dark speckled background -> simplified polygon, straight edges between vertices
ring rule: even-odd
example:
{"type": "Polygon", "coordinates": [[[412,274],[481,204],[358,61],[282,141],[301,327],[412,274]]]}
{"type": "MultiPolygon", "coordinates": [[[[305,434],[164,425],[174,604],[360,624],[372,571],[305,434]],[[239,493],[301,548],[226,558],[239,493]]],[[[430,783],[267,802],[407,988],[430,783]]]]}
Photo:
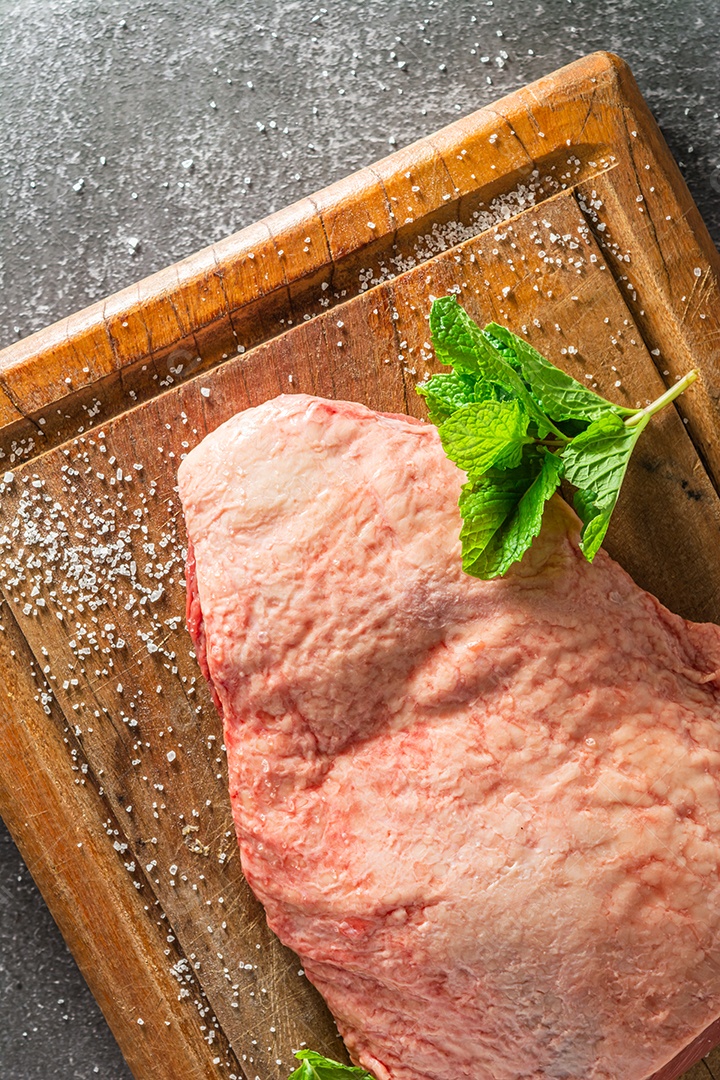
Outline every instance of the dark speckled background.
{"type": "MultiPolygon", "coordinates": [[[[0,0],[0,345],[5,345],[203,246],[589,51],[610,48],[629,62],[716,241],[720,243],[720,5],[718,0],[547,0],[379,0],[309,3],[290,0],[137,0],[0,0]]],[[[4,1080],[125,1080],[131,1075],[8,835],[0,830],[0,1077],[4,1080]]]]}

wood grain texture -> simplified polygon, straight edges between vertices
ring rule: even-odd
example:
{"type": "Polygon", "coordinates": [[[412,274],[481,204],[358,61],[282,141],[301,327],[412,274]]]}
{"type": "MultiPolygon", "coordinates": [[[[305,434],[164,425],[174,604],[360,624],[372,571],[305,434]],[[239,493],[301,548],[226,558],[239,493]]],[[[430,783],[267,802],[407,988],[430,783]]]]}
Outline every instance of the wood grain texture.
{"type": "MultiPolygon", "coordinates": [[[[4,694],[0,699],[0,722],[3,728],[3,749],[12,767],[0,771],[0,799],[9,812],[7,823],[22,849],[26,862],[43,893],[54,898],[53,913],[80,967],[84,972],[105,1014],[114,1016],[128,1033],[122,1047],[134,1075],[178,1080],[178,1060],[184,1060],[183,1076],[202,1078],[218,1076],[207,1055],[202,1012],[207,1007],[199,981],[185,964],[183,954],[169,941],[165,921],[140,867],[129,873],[130,855],[114,848],[124,843],[125,832],[92,774],[82,771],[85,763],[69,745],[70,730],[57,704],[47,713],[38,710],[34,682],[27,679],[34,660],[13,616],[3,614],[5,644],[11,647],[11,662],[4,665],[4,694]],[[158,1045],[172,1039],[173,1056],[158,1055],[158,1045]],[[188,991],[188,1008],[178,1008],[177,999],[181,986],[188,991]]],[[[217,1031],[216,1048],[226,1068],[237,1071],[237,1061],[221,1031],[217,1031]]]]}
{"type": "MultiPolygon", "coordinates": [[[[714,434],[718,415],[712,337],[702,338],[717,292],[717,258],[626,68],[612,56],[586,59],[66,322],[0,355],[0,435],[14,476],[0,483],[0,657],[6,682],[0,718],[0,808],[139,1080],[152,1077],[234,1077],[286,1080],[293,1048],[305,1042],[338,1057],[344,1054],[330,1017],[293,958],[272,936],[240,872],[227,795],[222,733],[182,624],[184,532],[175,489],[177,463],[193,444],[233,413],[280,393],[306,392],[361,401],[375,408],[424,415],[414,385],[435,364],[426,339],[430,298],[453,289],[476,319],[505,321],[572,374],[619,401],[635,405],[656,397],[675,374],[694,364],[702,369],[702,388],[665,413],[642,438],[608,537],[608,548],[642,585],[686,617],[720,621],[720,564],[708,556],[720,540],[720,479],[714,434]],[[503,204],[523,211],[492,227],[488,205],[530,179],[533,193],[503,204]],[[669,295],[678,280],[686,300],[669,295]],[[447,250],[425,238],[444,236],[447,250]]],[[[687,1078],[720,1072],[716,1051],[687,1078]]]]}

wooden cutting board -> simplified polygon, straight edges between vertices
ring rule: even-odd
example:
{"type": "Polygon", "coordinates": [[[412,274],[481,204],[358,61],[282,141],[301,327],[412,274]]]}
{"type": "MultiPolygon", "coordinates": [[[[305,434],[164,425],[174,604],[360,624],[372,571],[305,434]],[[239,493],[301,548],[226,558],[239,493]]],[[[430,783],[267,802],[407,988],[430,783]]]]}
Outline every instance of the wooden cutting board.
{"type": "MultiPolygon", "coordinates": [[[[567,68],[0,354],[0,665],[0,809],[138,1080],[221,1078],[285,1080],[292,1067],[291,1049],[306,1044],[341,1058],[344,1052],[331,1019],[292,955],[273,938],[242,877],[231,822],[221,730],[184,630],[183,527],[174,483],[179,460],[203,435],[237,411],[280,393],[302,392],[359,400],[375,408],[424,415],[414,384],[435,366],[428,344],[427,315],[432,297],[453,290],[476,319],[503,321],[572,373],[622,403],[643,404],[694,365],[703,379],[647,431],[633,460],[607,546],[638,582],[686,617],[720,622],[720,441],[716,437],[720,388],[715,352],[720,341],[719,257],[628,68],[614,56],[598,53],[567,68]]],[[[686,1075],[720,1077],[720,1053],[686,1075]]]]}

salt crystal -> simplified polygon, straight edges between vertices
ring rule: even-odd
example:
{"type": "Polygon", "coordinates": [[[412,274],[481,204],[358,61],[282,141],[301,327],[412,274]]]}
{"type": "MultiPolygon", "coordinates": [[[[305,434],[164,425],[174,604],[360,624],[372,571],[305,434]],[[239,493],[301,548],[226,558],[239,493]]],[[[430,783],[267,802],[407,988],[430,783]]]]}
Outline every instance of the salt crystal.
{"type": "Polygon", "coordinates": [[[210,389],[207,387],[201,387],[200,391],[202,396],[206,398],[210,398],[210,389]]]}
{"type": "Polygon", "coordinates": [[[175,751],[172,750],[166,753],[168,754],[166,755],[168,762],[172,762],[176,759],[176,755],[177,756],[175,751]]]}

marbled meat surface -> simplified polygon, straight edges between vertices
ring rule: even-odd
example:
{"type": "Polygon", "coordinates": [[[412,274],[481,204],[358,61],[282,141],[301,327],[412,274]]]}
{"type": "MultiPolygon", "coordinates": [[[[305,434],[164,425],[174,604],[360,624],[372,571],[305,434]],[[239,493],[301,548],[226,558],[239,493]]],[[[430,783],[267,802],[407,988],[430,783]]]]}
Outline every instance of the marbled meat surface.
{"type": "Polygon", "coordinates": [[[577,549],[577,518],[560,498],[553,499],[542,533],[526,558],[503,579],[487,583],[462,574],[457,499],[464,475],[444,456],[435,427],[352,404],[293,394],[239,414],[210,435],[184,460],[178,477],[189,537],[187,622],[224,721],[232,803],[244,871],[276,934],[295,951],[333,1012],[353,1058],[382,1080],[624,1080],[677,1077],[689,1058],[681,1054],[720,1014],[720,627],[686,623],[641,589],[602,551],[590,566],[577,549]]]}

